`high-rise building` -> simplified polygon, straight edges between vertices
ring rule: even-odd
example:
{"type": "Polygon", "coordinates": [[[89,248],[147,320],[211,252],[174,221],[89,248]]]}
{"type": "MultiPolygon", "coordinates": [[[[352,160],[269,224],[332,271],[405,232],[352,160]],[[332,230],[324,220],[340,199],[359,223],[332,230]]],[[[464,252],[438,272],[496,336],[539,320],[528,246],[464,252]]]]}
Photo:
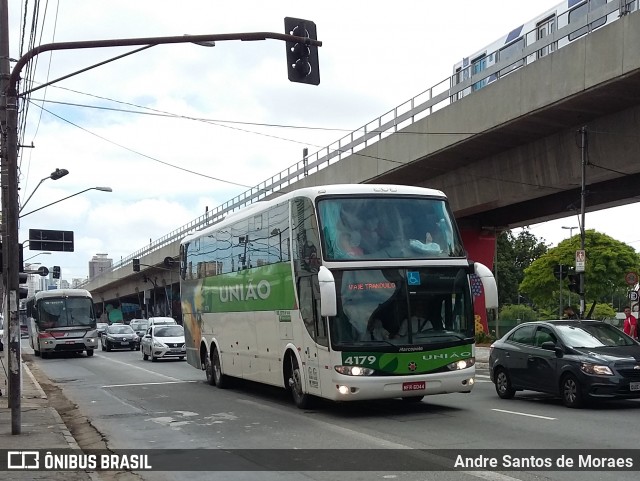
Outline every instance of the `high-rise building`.
{"type": "Polygon", "coordinates": [[[89,281],[100,275],[103,271],[111,268],[113,263],[112,259],[108,258],[108,254],[104,253],[105,254],[97,253],[89,262],[89,281]]]}

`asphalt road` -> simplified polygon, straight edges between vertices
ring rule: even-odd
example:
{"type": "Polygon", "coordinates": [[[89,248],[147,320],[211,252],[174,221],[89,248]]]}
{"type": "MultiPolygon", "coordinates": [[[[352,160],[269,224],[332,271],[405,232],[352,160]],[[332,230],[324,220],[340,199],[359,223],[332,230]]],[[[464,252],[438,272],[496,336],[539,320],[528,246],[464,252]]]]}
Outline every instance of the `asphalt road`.
{"type": "MultiPolygon", "coordinates": [[[[204,374],[182,361],[170,360],[153,363],[143,360],[140,351],[97,352],[92,358],[64,356],[43,360],[35,357],[34,362],[84,414],[101,434],[111,449],[163,448],[280,449],[373,449],[404,448],[461,450],[482,449],[499,455],[505,449],[551,449],[561,453],[568,448],[589,450],[599,448],[620,450],[638,447],[637,420],[640,413],[640,401],[618,401],[578,410],[566,409],[559,400],[531,392],[519,393],[514,400],[499,400],[485,370],[479,370],[473,393],[431,396],[416,405],[397,400],[338,404],[321,400],[313,410],[297,410],[284,390],[238,381],[229,389],[222,390],[205,384],[204,374]]],[[[390,479],[493,480],[497,481],[550,479],[555,480],[612,480],[637,479],[637,472],[525,471],[390,472],[352,471],[341,473],[338,478],[348,480],[390,479]]],[[[336,479],[336,473],[314,472],[195,473],[188,474],[190,479],[315,479],[336,479]]],[[[175,473],[142,473],[142,479],[183,479],[185,474],[175,473]]],[[[357,454],[366,457],[367,450],[357,454]]]]}

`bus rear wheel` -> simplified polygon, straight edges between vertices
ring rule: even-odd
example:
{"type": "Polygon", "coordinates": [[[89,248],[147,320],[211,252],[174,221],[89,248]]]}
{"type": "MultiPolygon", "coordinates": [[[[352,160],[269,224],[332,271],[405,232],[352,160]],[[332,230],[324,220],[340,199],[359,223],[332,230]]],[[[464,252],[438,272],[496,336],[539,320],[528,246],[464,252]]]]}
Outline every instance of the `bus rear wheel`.
{"type": "Polygon", "coordinates": [[[311,395],[303,393],[303,388],[301,371],[296,357],[292,353],[290,356],[290,370],[288,380],[288,385],[294,402],[297,407],[301,409],[309,408],[311,404],[311,395]]]}
{"type": "Polygon", "coordinates": [[[225,389],[229,384],[229,380],[226,375],[222,374],[220,358],[218,350],[214,346],[213,352],[211,358],[211,365],[213,381],[218,388],[225,389]]]}

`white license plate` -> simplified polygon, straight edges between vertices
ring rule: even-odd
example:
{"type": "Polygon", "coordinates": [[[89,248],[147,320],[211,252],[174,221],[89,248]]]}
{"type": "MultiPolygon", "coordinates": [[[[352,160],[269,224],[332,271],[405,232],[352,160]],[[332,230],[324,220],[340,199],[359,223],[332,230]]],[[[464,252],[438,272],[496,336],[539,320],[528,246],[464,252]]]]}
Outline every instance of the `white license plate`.
{"type": "Polygon", "coordinates": [[[125,341],[121,342],[121,345],[129,345],[129,342],[128,341],[125,341]]]}
{"type": "Polygon", "coordinates": [[[630,382],[630,391],[640,391],[640,382],[630,382]]]}
{"type": "Polygon", "coordinates": [[[425,388],[425,384],[424,380],[419,382],[407,382],[403,383],[402,388],[403,391],[413,391],[424,390],[425,388]]]}

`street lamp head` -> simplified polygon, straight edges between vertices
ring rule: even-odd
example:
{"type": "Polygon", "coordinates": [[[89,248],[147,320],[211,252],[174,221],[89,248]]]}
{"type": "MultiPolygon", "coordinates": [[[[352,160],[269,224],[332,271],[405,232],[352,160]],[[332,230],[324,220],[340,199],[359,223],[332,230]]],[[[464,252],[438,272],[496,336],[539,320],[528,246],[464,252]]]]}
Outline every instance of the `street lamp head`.
{"type": "Polygon", "coordinates": [[[57,180],[69,174],[69,171],[66,169],[62,169],[56,168],[56,170],[50,174],[49,178],[53,180],[57,180]]]}
{"type": "Polygon", "coordinates": [[[95,191],[96,190],[107,192],[112,192],[112,188],[110,187],[94,187],[95,191]]]}

